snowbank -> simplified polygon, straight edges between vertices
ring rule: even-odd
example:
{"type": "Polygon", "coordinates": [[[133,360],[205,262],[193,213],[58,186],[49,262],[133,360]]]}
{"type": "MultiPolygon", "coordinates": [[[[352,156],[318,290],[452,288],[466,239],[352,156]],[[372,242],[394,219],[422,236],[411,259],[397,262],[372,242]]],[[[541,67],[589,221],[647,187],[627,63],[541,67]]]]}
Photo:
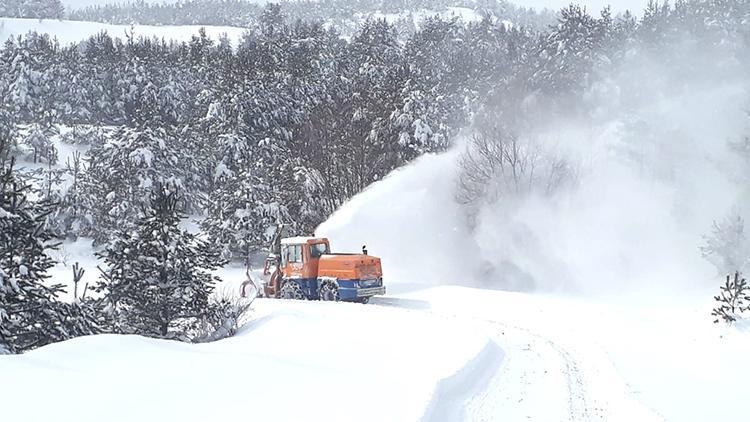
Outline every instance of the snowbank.
{"type": "Polygon", "coordinates": [[[13,36],[23,35],[31,31],[48,34],[56,39],[63,45],[80,42],[103,31],[114,37],[123,38],[132,31],[136,37],[154,37],[186,42],[190,40],[192,36],[197,35],[200,28],[205,28],[207,35],[214,40],[218,39],[222,34],[226,34],[233,45],[237,44],[246,29],[226,26],[203,26],[195,25],[175,26],[119,25],[90,22],[59,20],[46,20],[11,18],[0,18],[0,41],[4,41],[13,36]]]}
{"type": "Polygon", "coordinates": [[[341,303],[299,302],[260,299],[256,302],[254,320],[236,337],[215,343],[194,345],[129,336],[103,335],[76,339],[44,347],[24,355],[0,357],[0,397],[14,405],[4,410],[3,417],[9,420],[40,421],[148,421],[171,420],[187,421],[232,420],[245,417],[265,421],[315,420],[338,421],[415,421],[422,417],[440,380],[459,372],[482,352],[480,362],[495,362],[502,357],[501,352],[481,331],[465,329],[464,325],[401,309],[341,303]]]}

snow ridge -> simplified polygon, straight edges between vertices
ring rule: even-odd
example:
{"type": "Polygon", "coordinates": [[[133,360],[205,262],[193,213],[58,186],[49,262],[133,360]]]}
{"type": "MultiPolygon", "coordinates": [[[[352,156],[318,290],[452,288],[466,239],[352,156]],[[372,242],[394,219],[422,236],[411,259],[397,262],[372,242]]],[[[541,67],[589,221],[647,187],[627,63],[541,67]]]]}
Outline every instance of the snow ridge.
{"type": "Polygon", "coordinates": [[[502,365],[505,355],[503,350],[495,341],[489,340],[477,355],[466,363],[461,369],[454,374],[441,380],[436,386],[435,391],[420,421],[424,422],[453,421],[466,420],[465,414],[466,404],[472,397],[488,387],[494,375],[502,365]]]}

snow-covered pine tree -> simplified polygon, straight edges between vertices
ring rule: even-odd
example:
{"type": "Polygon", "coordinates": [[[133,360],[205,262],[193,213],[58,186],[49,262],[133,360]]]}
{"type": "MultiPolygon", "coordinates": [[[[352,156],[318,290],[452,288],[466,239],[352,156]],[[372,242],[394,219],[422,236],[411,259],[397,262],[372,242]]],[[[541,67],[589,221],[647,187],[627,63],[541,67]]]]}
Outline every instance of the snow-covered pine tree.
{"type": "Polygon", "coordinates": [[[47,34],[30,33],[24,38],[18,39],[18,44],[7,50],[7,77],[10,82],[9,90],[7,94],[8,100],[13,106],[21,121],[34,122],[42,122],[45,129],[50,127],[57,112],[56,108],[59,101],[57,88],[59,84],[57,74],[58,68],[57,63],[50,63],[54,54],[60,50],[56,41],[47,34]]]}
{"type": "Polygon", "coordinates": [[[245,171],[238,174],[228,171],[220,174],[216,184],[220,186],[208,195],[207,216],[201,225],[212,241],[223,248],[222,255],[225,259],[238,258],[246,260],[255,252],[266,246],[272,233],[270,230],[281,221],[289,221],[283,207],[273,199],[271,188],[264,179],[255,175],[253,171],[245,171]]]}
{"type": "Polygon", "coordinates": [[[405,162],[410,160],[426,152],[440,151],[448,147],[450,138],[456,133],[458,127],[462,127],[465,116],[463,109],[466,103],[472,103],[469,79],[470,73],[481,73],[480,63],[472,63],[476,52],[468,48],[469,34],[458,19],[445,20],[439,17],[434,17],[423,20],[421,30],[413,35],[404,49],[410,73],[402,88],[403,105],[391,115],[391,121],[399,131],[399,144],[403,149],[402,155],[405,162]]]}
{"type": "Polygon", "coordinates": [[[345,161],[348,173],[339,188],[351,197],[395,168],[403,164],[401,160],[398,131],[391,125],[390,118],[401,104],[401,95],[402,87],[408,77],[406,64],[393,27],[384,20],[365,21],[361,30],[350,44],[347,53],[349,71],[353,78],[352,85],[351,113],[346,115],[347,129],[343,136],[341,156],[345,161]]]}
{"type": "Polygon", "coordinates": [[[579,92],[589,85],[594,75],[594,68],[598,61],[606,60],[602,55],[601,48],[611,29],[612,22],[607,9],[602,13],[602,17],[598,19],[590,15],[584,6],[572,4],[560,11],[559,24],[550,32],[542,43],[538,57],[538,64],[539,68],[535,73],[535,84],[547,94],[556,95],[579,92]]]}
{"type": "MultiPolygon", "coordinates": [[[[295,103],[296,88],[302,90],[286,73],[288,68],[275,71],[269,71],[259,76],[259,81],[245,86],[243,92],[232,102],[237,114],[230,120],[218,119],[215,123],[224,133],[216,137],[217,141],[213,153],[213,183],[215,187],[208,194],[207,218],[201,224],[214,243],[225,246],[224,256],[245,259],[252,253],[266,246],[273,228],[281,221],[293,223],[287,211],[289,192],[294,192],[296,186],[286,183],[295,176],[290,166],[295,154],[290,148],[295,128],[301,124],[302,112],[300,105],[295,103]]],[[[255,61],[262,57],[279,67],[286,62],[284,46],[289,35],[287,27],[277,28],[269,21],[265,34],[255,34],[259,42],[248,48],[248,53],[255,61]]]]}
{"type": "Polygon", "coordinates": [[[712,311],[711,315],[715,317],[714,323],[723,322],[730,324],[736,321],[744,311],[750,311],[750,289],[745,278],[741,278],[739,272],[735,272],[734,277],[727,275],[724,285],[720,287],[720,294],[713,298],[719,303],[712,311]]]}
{"type": "Polygon", "coordinates": [[[9,63],[4,63],[0,55],[0,168],[4,168],[11,155],[17,153],[17,131],[15,107],[10,100],[11,84],[10,76],[8,71],[9,63]]]}
{"type": "Polygon", "coordinates": [[[24,18],[47,19],[62,19],[64,12],[64,6],[60,0],[5,0],[0,7],[0,16],[6,16],[24,18]]]}
{"type": "Polygon", "coordinates": [[[190,154],[194,149],[189,143],[189,138],[169,127],[127,127],[121,127],[113,136],[111,141],[91,148],[87,154],[88,168],[81,180],[81,202],[86,220],[91,222],[81,234],[92,237],[99,243],[106,241],[114,230],[134,225],[142,207],[147,204],[150,190],[154,186],[168,184],[179,185],[182,189],[183,200],[179,203],[186,208],[180,211],[192,211],[198,208],[197,187],[201,182],[195,178],[200,171],[197,157],[190,154]]]}
{"type": "Polygon", "coordinates": [[[85,170],[81,155],[77,150],[70,159],[68,158],[64,172],[67,173],[69,184],[66,190],[59,196],[57,206],[49,219],[51,225],[60,236],[69,236],[74,239],[78,237],[82,228],[87,227],[90,223],[86,218],[83,212],[83,201],[81,189],[81,180],[85,170]]]}
{"type": "MultiPolygon", "coordinates": [[[[74,49],[69,53],[74,57],[70,60],[78,66],[70,71],[70,80],[64,84],[64,102],[61,106],[62,111],[61,115],[65,122],[75,125],[83,122],[92,121],[92,114],[90,108],[92,104],[91,93],[91,88],[86,85],[87,81],[84,65],[80,64],[81,59],[79,49],[74,49]]],[[[72,139],[76,139],[76,128],[74,127],[72,139]]]]}
{"type": "Polygon", "coordinates": [[[23,351],[67,338],[65,311],[56,300],[57,295],[63,292],[62,285],[47,283],[47,270],[53,266],[54,262],[44,251],[54,247],[51,234],[45,227],[45,219],[50,211],[49,204],[42,202],[32,202],[27,199],[30,187],[19,182],[15,176],[12,158],[9,165],[3,168],[0,174],[0,347],[14,353],[23,351]]]}
{"type": "MultiPolygon", "coordinates": [[[[4,167],[9,159],[12,153],[16,151],[17,147],[16,141],[17,131],[14,117],[10,110],[0,101],[0,167],[4,167]]],[[[3,93],[2,88],[0,85],[0,95],[3,93]]]]}
{"type": "Polygon", "coordinates": [[[115,322],[116,331],[141,334],[154,337],[187,339],[200,320],[210,313],[209,296],[217,279],[208,272],[224,264],[206,242],[179,227],[182,217],[179,203],[182,199],[175,186],[155,185],[150,196],[150,204],[144,210],[133,231],[118,230],[113,240],[99,256],[105,260],[106,267],[94,290],[102,293],[115,322]]]}
{"type": "Polygon", "coordinates": [[[56,148],[52,142],[52,137],[58,134],[56,126],[50,124],[40,123],[33,123],[30,128],[28,135],[22,138],[21,142],[31,150],[30,154],[34,163],[41,162],[52,164],[56,164],[58,157],[58,153],[56,148]]]}

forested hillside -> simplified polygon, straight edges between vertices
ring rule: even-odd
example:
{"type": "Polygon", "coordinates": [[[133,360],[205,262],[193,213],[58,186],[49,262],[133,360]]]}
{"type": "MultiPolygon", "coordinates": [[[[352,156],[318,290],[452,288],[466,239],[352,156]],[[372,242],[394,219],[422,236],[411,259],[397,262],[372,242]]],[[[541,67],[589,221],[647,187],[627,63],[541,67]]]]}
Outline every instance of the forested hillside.
{"type": "Polygon", "coordinates": [[[75,129],[65,135],[65,142],[92,146],[76,170],[77,187],[63,191],[42,167],[32,177],[50,181],[44,194],[63,206],[50,217],[59,236],[89,236],[105,242],[113,228],[132,223],[154,183],[178,183],[186,192],[185,212],[205,216],[204,229],[236,259],[265,245],[269,227],[280,221],[292,223],[296,232],[309,232],[342,203],[394,169],[427,152],[443,151],[470,119],[486,126],[502,118],[504,125],[529,120],[520,115],[519,101],[533,97],[551,114],[556,109],[584,115],[590,111],[581,99],[597,76],[633,60],[629,52],[665,54],[681,49],[681,34],[704,33],[702,44],[739,46],[748,34],[742,16],[749,16],[746,2],[683,2],[673,7],[651,5],[640,21],[629,15],[612,17],[607,10],[594,17],[576,5],[563,10],[558,25],[542,33],[488,19],[468,24],[456,19],[429,18],[408,39],[399,39],[393,26],[380,20],[367,21],[348,42],[316,21],[289,21],[278,6],[268,5],[259,24],[250,29],[236,50],[225,40],[212,40],[199,33],[188,44],[151,39],[118,39],[104,33],[74,46],[60,46],[47,37],[33,34],[6,42],[0,52],[0,91],[2,95],[2,161],[19,154],[35,162],[54,164],[57,156],[50,139],[62,124],[75,129]]]}

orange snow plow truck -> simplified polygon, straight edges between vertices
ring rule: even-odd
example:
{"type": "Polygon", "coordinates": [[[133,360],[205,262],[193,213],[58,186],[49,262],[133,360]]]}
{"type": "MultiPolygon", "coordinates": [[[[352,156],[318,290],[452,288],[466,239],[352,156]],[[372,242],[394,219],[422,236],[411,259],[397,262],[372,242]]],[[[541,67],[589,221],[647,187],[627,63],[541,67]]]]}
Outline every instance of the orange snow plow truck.
{"type": "Polygon", "coordinates": [[[367,303],[372,296],[385,294],[380,258],[368,255],[364,246],[362,254],[331,253],[328,239],[311,237],[292,237],[275,240],[271,252],[265,262],[264,275],[271,277],[263,286],[263,295],[267,297],[304,300],[345,301],[367,303]]]}

